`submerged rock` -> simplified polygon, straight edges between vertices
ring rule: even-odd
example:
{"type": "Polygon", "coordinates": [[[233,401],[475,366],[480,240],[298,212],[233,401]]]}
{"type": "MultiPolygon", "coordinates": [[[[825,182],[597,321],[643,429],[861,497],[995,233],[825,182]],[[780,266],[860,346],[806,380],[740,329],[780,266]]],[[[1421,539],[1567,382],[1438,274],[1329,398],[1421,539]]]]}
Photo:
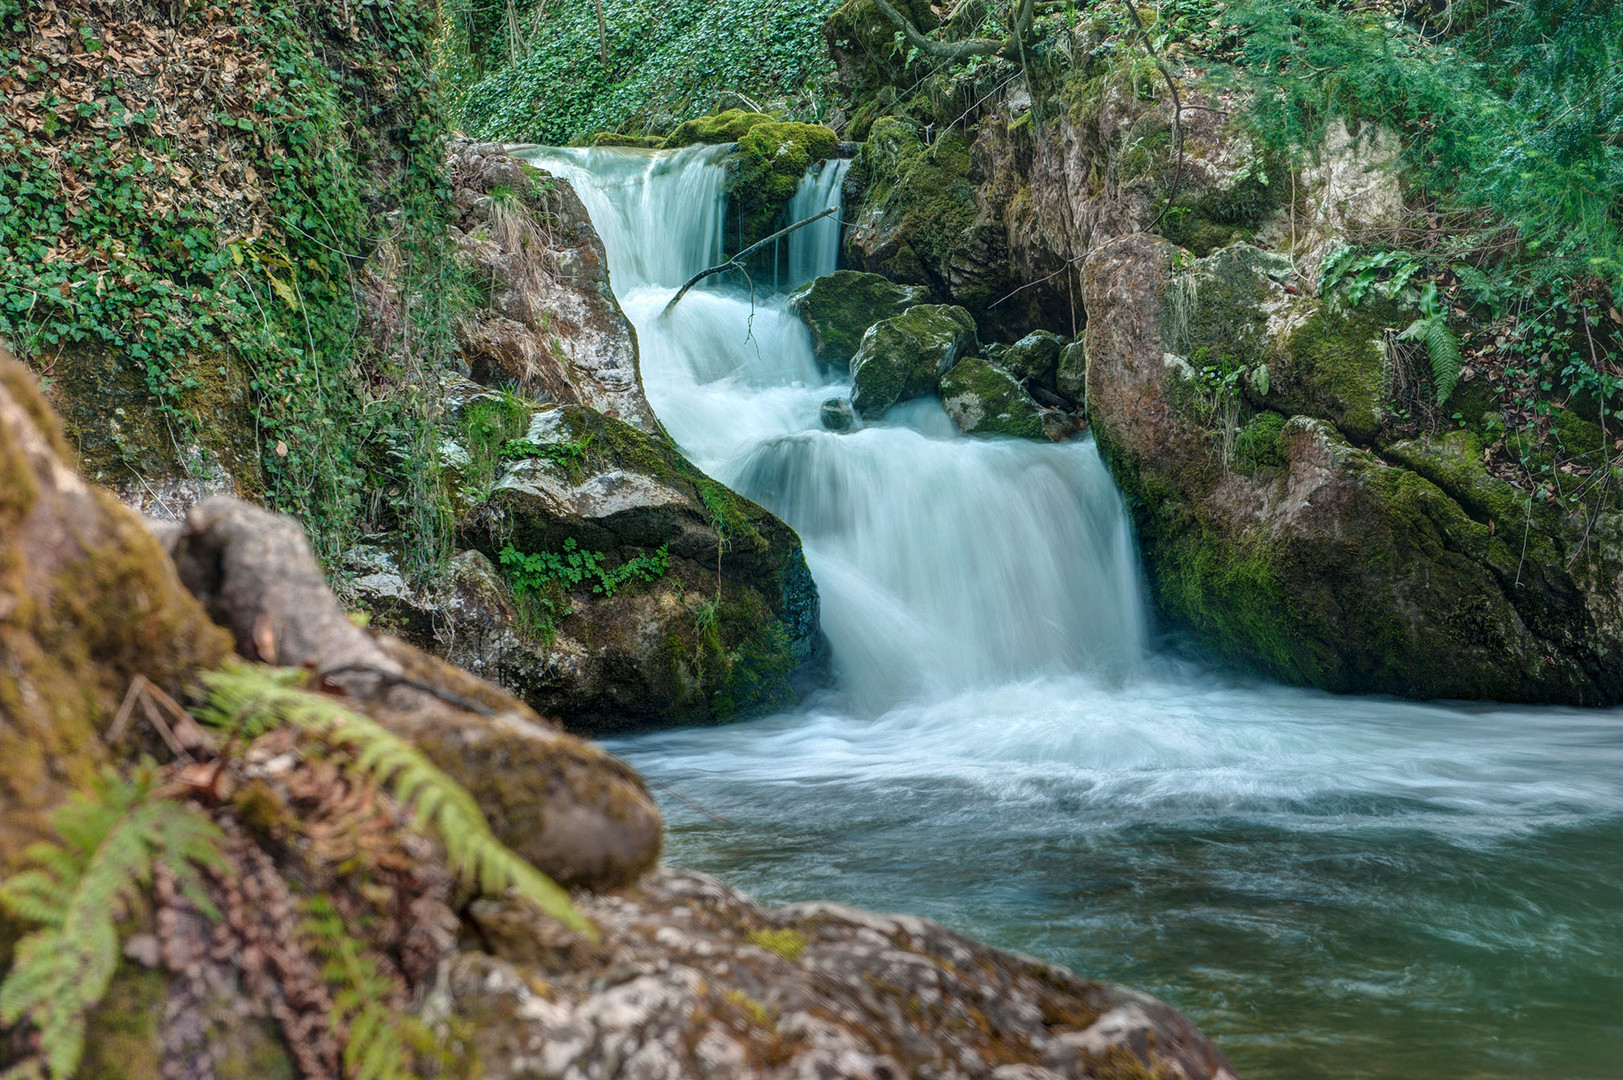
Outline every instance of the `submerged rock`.
{"type": "Polygon", "coordinates": [[[896,284],[883,276],[852,270],[842,270],[815,279],[792,293],[789,299],[789,308],[805,322],[811,334],[814,353],[822,365],[839,370],[847,370],[867,329],[879,321],[902,314],[909,307],[928,302],[929,290],[921,286],[896,284]]]}
{"type": "Polygon", "coordinates": [[[939,305],[915,305],[901,315],[879,321],[867,330],[850,365],[854,383],[851,404],[858,416],[876,419],[894,404],[937,392],[940,379],[961,357],[974,349],[977,340],[974,320],[964,308],[939,305]]]}
{"type": "Polygon", "coordinates": [[[970,357],[960,361],[941,379],[940,391],[943,407],[963,432],[982,436],[1009,436],[1038,439],[1046,438],[1042,408],[1009,372],[978,357],[970,357]]]}
{"type": "Polygon", "coordinates": [[[1155,998],[982,945],[919,917],[879,915],[836,904],[806,903],[767,910],[707,876],[662,869],[616,897],[583,900],[582,908],[603,930],[604,944],[594,951],[499,904],[481,903],[470,913],[496,955],[465,954],[452,965],[448,988],[454,1012],[474,1020],[470,1037],[486,1078],[504,1080],[538,1075],[527,1063],[541,1061],[539,1075],[596,1077],[654,1076],[700,1080],[787,1080],[798,1077],[895,1078],[907,1076],[976,1077],[992,1080],[1118,1080],[1236,1080],[1229,1062],[1186,1018],[1155,998]]]}

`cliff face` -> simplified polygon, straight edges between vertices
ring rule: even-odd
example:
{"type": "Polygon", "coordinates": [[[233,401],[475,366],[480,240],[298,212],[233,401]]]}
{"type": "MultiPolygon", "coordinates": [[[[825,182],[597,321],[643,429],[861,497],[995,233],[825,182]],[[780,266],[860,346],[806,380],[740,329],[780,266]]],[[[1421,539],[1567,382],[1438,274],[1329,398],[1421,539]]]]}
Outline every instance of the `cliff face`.
{"type": "Polygon", "coordinates": [[[1242,124],[1246,101],[1183,72],[1177,109],[1158,69],[1135,53],[1131,32],[1096,20],[1060,28],[1044,48],[1066,48],[1070,63],[983,61],[920,78],[885,61],[891,25],[865,0],[851,0],[827,24],[853,120],[846,136],[864,138],[849,178],[845,260],[971,310],[983,337],[1006,342],[1038,328],[1072,339],[1060,390],[1082,395],[1090,425],[1131,505],[1161,623],[1197,651],[1270,676],[1344,692],[1601,704],[1623,701],[1618,654],[1623,583],[1618,506],[1603,493],[1611,450],[1595,403],[1557,386],[1539,402],[1514,397],[1491,348],[1479,349],[1441,400],[1425,348],[1401,335],[1430,311],[1455,334],[1487,341],[1487,312],[1461,295],[1439,308],[1446,272],[1422,289],[1419,260],[1388,251],[1353,280],[1334,260],[1391,245],[1425,218],[1398,182],[1398,140],[1388,131],[1333,127],[1313,160],[1293,169],[1263,151],[1242,124]],[[1566,495],[1539,475],[1574,475],[1566,495]]]}
{"type": "MultiPolygon", "coordinates": [[[[80,478],[30,375],[0,355],[0,717],[0,867],[14,875],[30,842],[53,838],[44,815],[99,767],[119,773],[76,807],[118,797],[128,816],[162,805],[206,838],[207,870],[187,870],[184,856],[159,861],[156,871],[100,884],[131,900],[101,914],[115,940],[62,943],[65,956],[86,948],[105,975],[51,988],[0,1041],[0,1065],[83,1047],[81,1075],[220,1078],[250,1074],[328,1078],[362,1060],[390,1075],[738,1077],[942,1075],[1011,1078],[1150,1076],[1180,1080],[1233,1077],[1222,1055],[1176,1012],[1152,999],[973,943],[925,921],[814,903],[770,912],[705,877],[650,869],[659,849],[659,817],[639,777],[620,762],[548,724],[511,695],[393,639],[355,626],[327,591],[301,531],[293,522],[231,498],[210,499],[153,536],[135,513],[80,478]],[[575,930],[490,882],[490,847],[479,875],[450,858],[468,839],[443,829],[447,803],[426,801],[424,783],[457,806],[464,829],[481,820],[514,857],[577,889],[575,930]],[[200,678],[210,686],[202,725],[174,702],[192,700],[200,678]],[[356,745],[369,723],[412,749],[389,749],[377,734],[356,745]],[[454,778],[455,789],[431,779],[412,753],[454,778]],[[247,697],[222,698],[221,670],[247,697]],[[290,709],[330,718],[289,724],[290,709]]],[[[0,917],[0,980],[40,966],[43,911],[37,902],[0,917]]],[[[50,865],[58,875],[98,830],[81,817],[50,865]]],[[[75,872],[118,875],[116,859],[75,872]]],[[[161,852],[174,827],[145,841],[161,852]]]]}

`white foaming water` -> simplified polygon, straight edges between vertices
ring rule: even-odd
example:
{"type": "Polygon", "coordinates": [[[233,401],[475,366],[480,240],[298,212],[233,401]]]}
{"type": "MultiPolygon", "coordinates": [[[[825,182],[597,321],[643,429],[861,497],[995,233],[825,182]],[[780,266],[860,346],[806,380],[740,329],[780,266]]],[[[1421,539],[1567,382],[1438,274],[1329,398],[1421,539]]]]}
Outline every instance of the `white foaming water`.
{"type": "MultiPolygon", "coordinates": [[[[870,717],[893,705],[1036,676],[1130,669],[1146,651],[1147,623],[1126,509],[1091,440],[1056,446],[1023,441],[970,439],[959,434],[934,400],[918,402],[854,433],[823,431],[818,412],[824,399],[849,395],[848,381],[820,374],[805,326],[785,310],[783,298],[696,287],[668,315],[664,310],[677,284],[720,260],[721,170],[714,150],[667,155],[611,150],[534,151],[532,158],[570,179],[600,227],[621,305],[638,328],[644,386],[658,414],[687,455],[708,472],[777,512],[800,533],[821,595],[823,622],[847,706],[870,717]]],[[[796,283],[834,270],[839,247],[838,215],[790,234],[789,260],[796,283]]],[[[838,204],[847,162],[831,161],[810,169],[788,211],[798,221],[838,204]]]]}
{"type": "MultiPolygon", "coordinates": [[[[1058,445],[961,437],[933,399],[911,403],[848,435],[821,429],[820,402],[849,393],[848,381],[819,374],[805,328],[774,298],[703,285],[661,314],[679,283],[723,258],[722,147],[675,152],[540,150],[527,155],[572,181],[604,238],[617,295],[638,330],[646,391],[681,448],[705,470],[773,509],[800,532],[819,590],[838,683],[794,712],[741,725],[650,734],[612,744],[657,784],[675,786],[684,800],[667,805],[672,861],[717,873],[768,900],[824,898],[928,914],[1003,944],[1156,991],[1191,1013],[1252,1077],[1612,1077],[1623,1032],[1612,1007],[1623,995],[1623,722],[1617,712],[1425,704],[1343,697],[1224,676],[1149,654],[1147,612],[1125,506],[1090,440],[1058,445]]],[[[839,231],[819,225],[790,236],[790,279],[832,271],[839,231]]],[[[808,171],[789,216],[807,217],[839,199],[842,165],[808,171]]]]}

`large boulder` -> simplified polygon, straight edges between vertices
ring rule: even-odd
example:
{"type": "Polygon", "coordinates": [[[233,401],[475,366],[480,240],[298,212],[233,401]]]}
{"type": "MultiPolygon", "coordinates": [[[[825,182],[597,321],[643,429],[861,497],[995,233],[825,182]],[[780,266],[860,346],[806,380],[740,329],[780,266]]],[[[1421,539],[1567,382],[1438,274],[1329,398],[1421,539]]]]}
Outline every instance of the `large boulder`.
{"type": "Polygon", "coordinates": [[[1084,269],[1088,408],[1094,432],[1134,510],[1148,573],[1161,614],[1206,651],[1271,676],[1342,692],[1598,704],[1623,700],[1623,552],[1614,539],[1619,523],[1608,513],[1587,530],[1485,473],[1480,446],[1464,447],[1452,437],[1393,439],[1385,422],[1380,312],[1338,311],[1297,294],[1288,262],[1242,245],[1190,263],[1173,245],[1145,234],[1108,243],[1090,255],[1084,269]]]}
{"type": "Polygon", "coordinates": [[[1009,436],[1038,439],[1047,437],[1042,408],[1009,372],[978,357],[970,357],[959,361],[940,381],[940,394],[945,410],[963,432],[980,436],[1009,436]]]}
{"type": "Polygon", "coordinates": [[[1065,339],[1050,331],[1038,329],[1008,347],[999,358],[999,364],[1024,385],[1052,391],[1056,389],[1056,379],[1061,352],[1065,346],[1065,339]]]}
{"type": "Polygon", "coordinates": [[[835,904],[807,903],[769,910],[703,875],[662,869],[614,898],[584,899],[581,907],[602,928],[603,945],[594,951],[503,906],[481,902],[470,913],[496,956],[469,952],[452,964],[448,986],[454,1012],[473,1021],[469,1037],[487,1078],[512,1080],[537,1074],[592,1077],[656,1076],[682,1080],[787,1080],[794,1077],[978,1076],[994,1080],[1113,1080],[1236,1080],[1231,1065],[1188,1020],[1160,1001],[1131,990],[1081,979],[1062,969],[987,947],[918,917],[878,915],[835,904]]]}
{"type": "Polygon", "coordinates": [[[606,252],[583,204],[568,182],[511,157],[501,145],[457,142],[450,147],[447,164],[456,216],[451,235],[473,278],[487,287],[488,299],[457,327],[463,356],[473,377],[481,383],[515,386],[543,400],[586,406],[650,432],[658,425],[641,385],[635,331],[610,289],[606,252]]]}
{"type": "Polygon", "coordinates": [[[788,308],[805,322],[811,334],[814,352],[821,365],[839,370],[847,370],[867,329],[881,320],[902,314],[909,307],[927,302],[930,294],[923,286],[897,284],[882,275],[852,270],[841,270],[813,280],[791,294],[788,308]]]}
{"type": "Polygon", "coordinates": [[[702,723],[736,719],[791,705],[816,678],[823,657],[816,592],[796,534],[773,515],[718,483],[687,462],[663,435],[649,435],[586,408],[566,407],[537,411],[522,439],[514,440],[488,497],[463,521],[461,538],[488,558],[480,564],[460,555],[452,596],[432,602],[441,616],[464,613],[452,623],[486,641],[489,669],[542,713],[560,717],[571,730],[599,732],[674,723],[702,723]],[[571,556],[602,570],[525,571],[571,556]],[[613,586],[604,577],[628,566],[643,568],[613,586]],[[501,566],[503,586],[491,582],[490,567],[501,566]]]}
{"type": "MultiPolygon", "coordinates": [[[[739,138],[727,161],[728,174],[726,187],[729,198],[729,225],[723,238],[729,254],[743,250],[787,223],[782,217],[811,163],[834,156],[839,143],[837,134],[827,126],[786,121],[772,121],[755,124],[739,138]]],[[[775,253],[763,252],[758,265],[771,266],[775,253]]]]}
{"type": "Polygon", "coordinates": [[[867,330],[850,365],[854,383],[851,406],[864,418],[877,418],[895,404],[937,392],[941,377],[963,356],[974,350],[976,343],[976,324],[966,309],[941,305],[915,305],[901,315],[878,321],[867,330]]]}

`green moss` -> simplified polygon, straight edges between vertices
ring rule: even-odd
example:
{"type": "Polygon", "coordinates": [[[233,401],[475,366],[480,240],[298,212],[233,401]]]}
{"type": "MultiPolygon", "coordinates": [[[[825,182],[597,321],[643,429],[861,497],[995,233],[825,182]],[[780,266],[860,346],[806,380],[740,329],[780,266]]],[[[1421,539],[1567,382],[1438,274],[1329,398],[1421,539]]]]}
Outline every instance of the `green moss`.
{"type": "Polygon", "coordinates": [[[590,145],[597,147],[619,147],[653,149],[661,148],[667,141],[659,136],[629,135],[610,132],[599,132],[591,138],[590,145]]]}
{"type": "Polygon", "coordinates": [[[971,160],[968,141],[956,130],[949,131],[926,146],[913,124],[887,116],[875,122],[853,168],[867,187],[862,206],[863,217],[884,221],[884,229],[898,238],[893,250],[872,267],[895,279],[920,282],[942,278],[954,252],[958,250],[980,216],[970,174],[971,160]]]}
{"type": "Polygon", "coordinates": [[[167,975],[126,964],[120,966],[105,997],[92,1013],[86,1035],[85,1055],[77,1075],[83,1080],[162,1080],[160,1035],[168,983],[167,975]]]}
{"type": "Polygon", "coordinates": [[[1034,439],[1046,438],[1040,407],[1010,374],[978,357],[970,357],[960,361],[941,379],[940,392],[944,408],[963,431],[979,436],[1005,436],[1034,439]]]}
{"type": "Polygon", "coordinates": [[[899,285],[880,275],[846,269],[818,278],[790,295],[790,308],[807,323],[812,335],[814,351],[821,362],[839,368],[847,368],[867,329],[881,320],[902,314],[907,308],[928,301],[928,291],[918,286],[899,285]]]}
{"type": "Polygon", "coordinates": [[[659,144],[663,149],[674,149],[696,144],[717,144],[738,141],[755,126],[775,122],[771,114],[732,109],[715,115],[700,117],[683,122],[659,144]]]}
{"type": "Polygon", "coordinates": [[[1260,413],[1251,418],[1236,436],[1234,446],[1236,464],[1243,469],[1252,470],[1259,468],[1284,466],[1286,460],[1281,435],[1287,418],[1277,413],[1269,411],[1260,413]]]}
{"type": "Polygon", "coordinates": [[[1328,419],[1352,440],[1368,443],[1377,440],[1386,416],[1387,358],[1382,344],[1384,328],[1400,324],[1401,315],[1391,301],[1368,300],[1349,310],[1332,310],[1330,305],[1322,306],[1290,336],[1282,363],[1275,365],[1271,404],[1288,411],[1328,419]]]}
{"type": "Polygon", "coordinates": [[[809,943],[805,934],[791,928],[773,929],[754,928],[748,931],[746,937],[749,942],[776,954],[791,962],[797,961],[809,943]]]}
{"type": "Polygon", "coordinates": [[[936,392],[941,376],[975,345],[975,321],[964,308],[939,305],[916,305],[903,313],[870,326],[852,363],[853,387],[852,406],[859,415],[870,418],[880,416],[894,404],[936,392]]]}
{"type": "Polygon", "coordinates": [[[729,158],[727,188],[730,200],[727,242],[737,251],[772,233],[811,163],[833,156],[838,146],[838,135],[822,125],[769,121],[753,123],[737,140],[737,146],[729,158]]]}

